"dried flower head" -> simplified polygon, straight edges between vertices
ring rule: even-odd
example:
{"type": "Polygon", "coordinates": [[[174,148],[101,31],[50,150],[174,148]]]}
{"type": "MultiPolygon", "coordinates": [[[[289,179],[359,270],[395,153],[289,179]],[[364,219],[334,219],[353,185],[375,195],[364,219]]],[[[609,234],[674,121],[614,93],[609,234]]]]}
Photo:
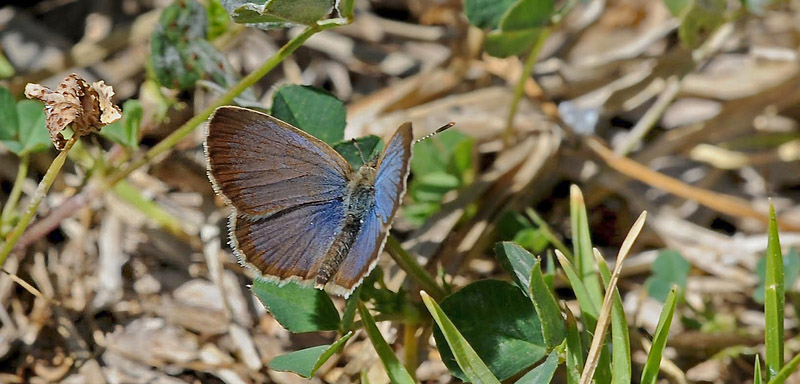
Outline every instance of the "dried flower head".
{"type": "Polygon", "coordinates": [[[114,94],[112,87],[105,85],[104,81],[99,81],[89,85],[84,79],[73,73],[68,76],[61,82],[56,90],[52,90],[39,84],[30,83],[26,85],[25,92],[26,97],[44,102],[46,106],[46,125],[55,147],[61,151],[67,143],[61,133],[70,123],[76,136],[82,136],[99,131],[102,127],[115,121],[121,117],[121,109],[110,100],[114,94]]]}

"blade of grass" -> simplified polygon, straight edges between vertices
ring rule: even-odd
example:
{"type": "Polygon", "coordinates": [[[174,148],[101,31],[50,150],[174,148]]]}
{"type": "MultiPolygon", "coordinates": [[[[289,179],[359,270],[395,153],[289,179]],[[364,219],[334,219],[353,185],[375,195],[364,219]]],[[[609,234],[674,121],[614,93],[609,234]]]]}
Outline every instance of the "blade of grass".
{"type": "MultiPolygon", "coordinates": [[[[614,298],[611,315],[612,355],[612,384],[630,384],[632,375],[630,341],[627,321],[619,290],[617,287],[614,291],[614,298]]],[[[611,273],[607,264],[599,251],[595,247],[594,251],[600,273],[604,284],[608,285],[611,278],[611,273]]]]}
{"type": "Polygon", "coordinates": [[[584,198],[579,187],[573,184],[570,189],[570,206],[574,253],[575,260],[573,261],[576,269],[594,304],[595,308],[600,308],[603,300],[603,293],[599,278],[594,267],[594,259],[590,232],[584,198]]]}
{"type": "Polygon", "coordinates": [[[397,240],[392,235],[388,235],[386,250],[398,265],[402,269],[419,285],[422,290],[429,291],[434,298],[440,300],[447,294],[431,275],[414,260],[412,256],[405,251],[397,240]]]}
{"type": "Polygon", "coordinates": [[[583,352],[580,332],[579,332],[576,319],[567,306],[565,310],[566,314],[566,362],[567,384],[577,384],[580,379],[580,375],[584,365],[584,356],[583,352]]]}
{"type": "Polygon", "coordinates": [[[668,295],[661,313],[650,350],[643,370],[640,383],[643,384],[655,384],[656,382],[663,353],[666,346],[668,336],[677,301],[677,287],[673,286],[668,295]]]}
{"type": "Polygon", "coordinates": [[[582,313],[584,317],[588,317],[592,319],[592,328],[596,323],[598,314],[598,310],[591,298],[586,288],[578,275],[576,270],[563,253],[556,249],[555,253],[558,260],[566,274],[570,284],[577,299],[582,313]]]}
{"type": "Polygon", "coordinates": [[[768,384],[781,384],[785,382],[789,377],[797,371],[800,366],[800,353],[791,360],[770,380],[769,380],[768,384]]]}
{"type": "Polygon", "coordinates": [[[770,200],[770,207],[768,237],[766,260],[765,293],[764,308],[766,321],[765,332],[765,345],[766,349],[765,364],[766,378],[768,382],[780,371],[784,363],[784,314],[785,300],[784,281],[783,260],[781,252],[775,210],[770,200]]]}
{"type": "Polygon", "coordinates": [[[598,362],[608,326],[610,322],[610,316],[613,300],[615,297],[616,287],[622,267],[624,261],[638,236],[643,228],[646,219],[647,213],[643,212],[635,222],[622,244],[617,259],[614,271],[612,275],[604,298],[602,307],[598,319],[588,356],[581,378],[580,384],[589,384],[592,380],[598,362]]]}
{"type": "Polygon", "coordinates": [[[754,367],[754,377],[753,384],[762,384],[763,381],[761,372],[760,355],[756,354],[755,358],[754,367]]]}
{"type": "Polygon", "coordinates": [[[371,342],[386,370],[391,382],[399,384],[410,384],[414,383],[413,378],[395,355],[392,349],[385,340],[378,329],[374,320],[363,303],[359,303],[358,307],[360,315],[364,324],[364,328],[371,342]]]}
{"type": "Polygon", "coordinates": [[[475,351],[457,329],[441,308],[425,291],[421,291],[420,294],[425,305],[442,332],[448,344],[452,351],[457,363],[464,373],[473,383],[492,384],[500,384],[499,380],[494,376],[487,366],[480,358],[475,351]]]}

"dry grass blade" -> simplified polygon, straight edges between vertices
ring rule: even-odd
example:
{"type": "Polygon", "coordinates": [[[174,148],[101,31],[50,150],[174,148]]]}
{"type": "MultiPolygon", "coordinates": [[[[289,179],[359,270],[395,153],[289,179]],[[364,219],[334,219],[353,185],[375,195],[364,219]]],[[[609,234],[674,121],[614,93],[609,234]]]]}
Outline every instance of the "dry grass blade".
{"type": "MultiPolygon", "coordinates": [[[[754,218],[766,224],[769,220],[768,215],[753,209],[747,201],[728,195],[713,192],[689,185],[681,181],[652,170],[641,164],[628,158],[618,156],[595,138],[589,138],[585,141],[589,148],[611,168],[625,175],[657,188],[662,189],[675,195],[698,203],[718,212],[741,218],[754,218]]],[[[778,223],[781,229],[793,231],[800,231],[800,225],[784,221],[778,223]]]]}
{"type": "Polygon", "coordinates": [[[581,376],[580,384],[587,384],[591,383],[598,361],[600,354],[600,349],[603,344],[606,331],[610,322],[610,315],[614,293],[622,268],[623,263],[644,226],[647,214],[647,212],[643,212],[632,226],[621,247],[616,261],[615,266],[609,285],[606,290],[600,314],[595,328],[594,335],[585,366],[581,376]]]}

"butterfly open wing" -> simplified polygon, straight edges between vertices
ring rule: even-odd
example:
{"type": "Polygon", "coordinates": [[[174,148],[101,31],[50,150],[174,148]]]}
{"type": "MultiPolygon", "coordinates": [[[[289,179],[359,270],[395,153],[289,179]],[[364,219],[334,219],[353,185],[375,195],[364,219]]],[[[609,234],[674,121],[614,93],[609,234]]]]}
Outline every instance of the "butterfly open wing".
{"type": "Polygon", "coordinates": [[[218,192],[241,214],[253,217],[265,216],[285,209],[311,203],[318,203],[345,197],[352,169],[348,163],[327,144],[302,131],[271,116],[248,109],[236,107],[222,107],[217,109],[210,121],[206,143],[209,176],[218,192]]]}
{"type": "Polygon", "coordinates": [[[406,191],[406,180],[409,172],[413,135],[410,123],[404,123],[396,132],[386,146],[378,164],[375,186],[375,204],[366,214],[363,223],[347,256],[332,279],[328,290],[341,295],[348,296],[369,272],[374,268],[385,243],[392,220],[406,191]]]}

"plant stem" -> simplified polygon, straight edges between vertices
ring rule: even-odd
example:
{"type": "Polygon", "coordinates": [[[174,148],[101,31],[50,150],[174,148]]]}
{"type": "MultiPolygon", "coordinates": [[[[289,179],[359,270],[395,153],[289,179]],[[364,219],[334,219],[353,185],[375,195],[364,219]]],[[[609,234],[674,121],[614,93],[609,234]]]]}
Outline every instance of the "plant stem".
{"type": "Polygon", "coordinates": [[[3,265],[8,255],[25,230],[32,219],[35,215],[39,205],[46,195],[64,164],[69,151],[78,139],[78,135],[73,135],[66,144],[64,148],[52,162],[43,178],[38,185],[30,202],[23,215],[12,231],[0,250],[0,268],[3,265]]]}
{"type": "Polygon", "coordinates": [[[434,278],[412,258],[412,256],[402,249],[401,245],[393,236],[389,235],[387,241],[387,250],[398,265],[402,269],[413,279],[417,282],[421,288],[427,292],[438,301],[442,299],[446,294],[445,290],[437,284],[434,278]]]}
{"type": "Polygon", "coordinates": [[[12,215],[20,198],[22,190],[22,185],[27,176],[29,167],[30,159],[29,154],[25,154],[20,157],[20,162],[14,184],[0,216],[0,233],[5,236],[6,232],[6,227],[9,223],[12,215]]]}
{"type": "Polygon", "coordinates": [[[416,371],[419,365],[418,352],[419,352],[416,334],[419,327],[416,323],[407,323],[403,325],[404,339],[403,345],[404,351],[404,364],[409,373],[416,379],[416,371]]]}
{"type": "Polygon", "coordinates": [[[503,135],[503,142],[508,145],[513,135],[513,122],[518,109],[519,103],[524,93],[525,83],[531,74],[537,58],[544,44],[550,33],[550,28],[543,28],[542,31],[525,61],[523,67],[520,77],[515,86],[513,95],[506,123],[506,129],[503,135]]]}
{"type": "Polygon", "coordinates": [[[527,215],[532,222],[537,225],[539,230],[548,240],[552,244],[569,258],[574,260],[572,253],[565,245],[551,230],[548,224],[540,217],[536,211],[531,208],[527,208],[525,211],[527,215]]]}

